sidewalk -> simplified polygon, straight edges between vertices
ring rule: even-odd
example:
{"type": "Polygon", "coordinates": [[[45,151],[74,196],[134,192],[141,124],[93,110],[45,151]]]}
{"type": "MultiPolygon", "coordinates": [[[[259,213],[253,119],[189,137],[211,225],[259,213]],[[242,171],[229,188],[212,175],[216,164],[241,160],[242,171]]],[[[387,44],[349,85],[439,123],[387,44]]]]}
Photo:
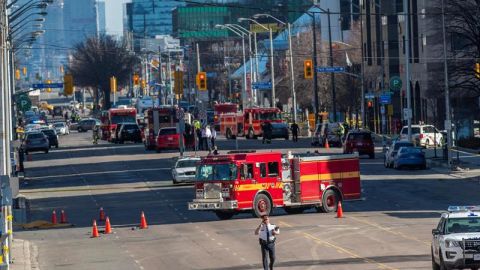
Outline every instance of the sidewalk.
{"type": "Polygon", "coordinates": [[[17,238],[14,238],[11,250],[12,258],[12,262],[14,262],[10,264],[10,270],[30,270],[34,269],[38,270],[40,269],[38,263],[34,263],[36,262],[38,256],[37,256],[35,247],[31,245],[29,241],[17,238]]]}

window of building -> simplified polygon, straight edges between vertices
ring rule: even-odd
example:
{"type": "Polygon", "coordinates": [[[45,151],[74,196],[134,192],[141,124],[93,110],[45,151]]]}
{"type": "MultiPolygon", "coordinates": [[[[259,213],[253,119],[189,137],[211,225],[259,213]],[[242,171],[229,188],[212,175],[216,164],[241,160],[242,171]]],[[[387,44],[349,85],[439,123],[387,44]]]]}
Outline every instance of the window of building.
{"type": "Polygon", "coordinates": [[[277,162],[269,162],[268,165],[268,172],[270,177],[275,177],[279,175],[279,172],[278,168],[279,163],[277,162]]]}
{"type": "Polygon", "coordinates": [[[264,178],[265,177],[267,176],[267,172],[266,163],[260,163],[260,177],[264,178]]]}

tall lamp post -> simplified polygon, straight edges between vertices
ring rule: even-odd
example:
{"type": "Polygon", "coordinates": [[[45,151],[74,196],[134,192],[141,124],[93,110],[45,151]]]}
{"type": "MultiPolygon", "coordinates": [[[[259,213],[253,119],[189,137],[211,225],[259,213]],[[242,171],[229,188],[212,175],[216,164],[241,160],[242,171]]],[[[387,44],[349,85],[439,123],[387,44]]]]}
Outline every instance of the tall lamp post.
{"type": "Polygon", "coordinates": [[[264,29],[268,31],[269,31],[270,46],[270,50],[271,70],[271,74],[272,94],[272,100],[271,107],[276,107],[275,85],[275,81],[274,62],[274,58],[273,41],[273,37],[272,28],[270,27],[266,27],[255,20],[250,18],[239,18],[238,21],[240,22],[245,21],[249,21],[254,23],[264,29]]]}
{"type": "Polygon", "coordinates": [[[291,35],[292,37],[291,30],[291,25],[289,22],[287,23],[284,22],[270,14],[256,14],[252,17],[256,19],[262,17],[267,17],[273,19],[281,24],[285,26],[286,24],[288,31],[288,39],[289,47],[290,55],[289,53],[290,63],[291,76],[292,92],[293,113],[294,115],[294,122],[297,122],[297,105],[296,101],[295,80],[294,68],[293,59],[292,42],[291,35]]]}

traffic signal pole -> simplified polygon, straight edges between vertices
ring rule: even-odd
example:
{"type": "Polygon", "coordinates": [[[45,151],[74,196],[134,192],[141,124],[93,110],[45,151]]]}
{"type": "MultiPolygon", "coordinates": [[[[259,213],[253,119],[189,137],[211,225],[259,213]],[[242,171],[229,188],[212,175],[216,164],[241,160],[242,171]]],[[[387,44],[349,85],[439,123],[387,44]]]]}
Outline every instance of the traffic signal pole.
{"type": "Polygon", "coordinates": [[[317,67],[317,57],[316,30],[316,26],[315,13],[309,15],[313,16],[312,17],[313,39],[313,80],[314,84],[313,88],[314,96],[314,105],[315,121],[315,125],[314,129],[316,129],[316,125],[319,124],[319,100],[317,88],[318,88],[318,83],[316,67],[317,67]]]}
{"type": "Polygon", "coordinates": [[[448,79],[447,53],[446,34],[445,17],[445,13],[444,0],[442,0],[442,18],[443,42],[444,64],[444,72],[445,94],[445,111],[446,115],[445,128],[447,131],[447,158],[450,169],[452,168],[452,160],[451,149],[453,144],[452,139],[452,131],[451,133],[452,128],[450,108],[450,99],[448,79]]]}

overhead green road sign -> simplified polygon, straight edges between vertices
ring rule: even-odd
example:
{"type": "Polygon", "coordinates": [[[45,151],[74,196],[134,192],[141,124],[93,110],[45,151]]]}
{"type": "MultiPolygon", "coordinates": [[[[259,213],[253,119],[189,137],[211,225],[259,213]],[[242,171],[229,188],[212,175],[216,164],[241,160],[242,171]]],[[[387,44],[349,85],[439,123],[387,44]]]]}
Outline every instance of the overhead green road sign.
{"type": "Polygon", "coordinates": [[[401,90],[402,86],[402,81],[400,77],[398,76],[394,76],[390,78],[390,89],[393,91],[397,91],[401,90]]]}
{"type": "Polygon", "coordinates": [[[23,95],[18,96],[17,101],[17,107],[23,112],[25,112],[31,109],[32,103],[28,95],[23,94],[23,95]]]}

